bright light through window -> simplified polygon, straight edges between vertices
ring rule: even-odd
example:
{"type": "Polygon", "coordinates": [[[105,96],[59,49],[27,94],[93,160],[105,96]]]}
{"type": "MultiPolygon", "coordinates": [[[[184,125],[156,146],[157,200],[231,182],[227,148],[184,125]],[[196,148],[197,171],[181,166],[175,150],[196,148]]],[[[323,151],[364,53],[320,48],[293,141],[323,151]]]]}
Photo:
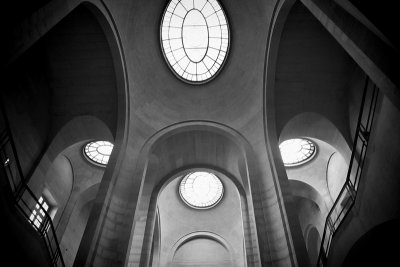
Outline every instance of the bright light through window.
{"type": "Polygon", "coordinates": [[[219,202],[222,197],[223,193],[223,186],[219,178],[215,175],[211,173],[207,172],[194,172],[190,173],[184,177],[180,184],[179,191],[182,198],[189,206],[196,208],[202,209],[209,208],[215,206],[219,202]]]}
{"type": "Polygon", "coordinates": [[[41,196],[38,200],[38,202],[33,209],[29,219],[30,219],[37,228],[40,228],[44,220],[45,216],[45,212],[49,211],[50,206],[43,196],[41,196]],[[42,207],[39,205],[40,203],[42,206],[42,207]],[[42,208],[43,206],[43,210],[42,208]]]}
{"type": "Polygon", "coordinates": [[[108,162],[113,149],[113,144],[109,142],[105,141],[95,141],[89,143],[85,146],[84,151],[85,156],[93,162],[100,165],[101,166],[106,166],[108,162]]]}
{"type": "Polygon", "coordinates": [[[284,165],[287,166],[296,166],[304,163],[312,159],[315,154],[316,150],[316,146],[310,140],[297,138],[295,139],[290,139],[283,142],[279,145],[280,150],[284,165]]]}
{"type": "Polygon", "coordinates": [[[166,9],[162,20],[161,31],[161,42],[164,55],[171,69],[181,78],[192,83],[202,83],[207,81],[213,77],[224,63],[229,47],[229,30],[227,20],[223,10],[217,0],[171,0],[166,9]]]}

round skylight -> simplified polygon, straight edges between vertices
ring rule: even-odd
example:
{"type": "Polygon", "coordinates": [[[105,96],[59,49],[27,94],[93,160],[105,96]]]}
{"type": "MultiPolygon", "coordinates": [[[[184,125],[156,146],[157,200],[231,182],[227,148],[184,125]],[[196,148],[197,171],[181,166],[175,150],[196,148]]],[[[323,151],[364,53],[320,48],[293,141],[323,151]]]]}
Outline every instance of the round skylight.
{"type": "Polygon", "coordinates": [[[225,60],[229,47],[229,30],[227,20],[223,10],[217,0],[171,0],[168,5],[164,13],[161,26],[161,43],[164,56],[170,67],[179,78],[191,83],[203,83],[209,80],[219,71],[225,60]]]}
{"type": "Polygon", "coordinates": [[[84,155],[93,163],[103,166],[107,165],[108,162],[113,149],[113,144],[107,141],[92,141],[94,142],[89,142],[84,148],[84,155]]]}
{"type": "Polygon", "coordinates": [[[183,200],[190,206],[194,208],[203,209],[209,208],[215,206],[219,202],[222,197],[223,193],[223,187],[222,183],[219,178],[215,175],[211,173],[207,172],[192,172],[185,176],[181,182],[179,188],[179,192],[183,200]]]}
{"type": "Polygon", "coordinates": [[[312,159],[316,151],[316,147],[314,143],[307,139],[295,138],[297,139],[290,139],[283,142],[279,145],[280,150],[284,165],[287,166],[296,166],[304,163],[312,159]]]}

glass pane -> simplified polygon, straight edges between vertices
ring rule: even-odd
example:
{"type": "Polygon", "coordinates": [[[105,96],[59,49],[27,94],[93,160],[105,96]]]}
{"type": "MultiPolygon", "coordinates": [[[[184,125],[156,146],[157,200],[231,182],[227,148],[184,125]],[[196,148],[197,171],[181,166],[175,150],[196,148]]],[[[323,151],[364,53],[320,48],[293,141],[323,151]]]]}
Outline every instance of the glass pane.
{"type": "Polygon", "coordinates": [[[188,205],[197,208],[209,208],[215,205],[219,202],[222,197],[223,193],[223,186],[219,178],[215,175],[211,173],[207,172],[194,172],[185,176],[181,182],[180,185],[179,191],[182,198],[188,205]]]}
{"type": "Polygon", "coordinates": [[[161,32],[162,48],[166,59],[173,72],[184,80],[197,83],[206,81],[213,77],[219,70],[225,60],[229,46],[229,32],[225,14],[217,0],[175,0],[170,2],[165,11],[161,26],[161,32]]]}
{"type": "Polygon", "coordinates": [[[279,146],[283,162],[285,166],[296,166],[304,163],[312,159],[316,151],[316,147],[314,143],[307,139],[295,138],[297,139],[290,139],[283,142],[279,146]]]}
{"type": "Polygon", "coordinates": [[[85,146],[84,151],[85,156],[93,162],[102,166],[108,165],[108,161],[113,149],[113,144],[107,141],[95,141],[89,143],[85,146]]]}
{"type": "Polygon", "coordinates": [[[51,208],[46,199],[42,196],[38,199],[37,205],[36,203],[29,218],[33,223],[33,224],[39,228],[41,225],[45,216],[45,211],[50,210],[50,208],[51,208]],[[40,203],[42,206],[42,207],[39,205],[40,203]],[[43,210],[42,208],[43,206],[43,210]]]}

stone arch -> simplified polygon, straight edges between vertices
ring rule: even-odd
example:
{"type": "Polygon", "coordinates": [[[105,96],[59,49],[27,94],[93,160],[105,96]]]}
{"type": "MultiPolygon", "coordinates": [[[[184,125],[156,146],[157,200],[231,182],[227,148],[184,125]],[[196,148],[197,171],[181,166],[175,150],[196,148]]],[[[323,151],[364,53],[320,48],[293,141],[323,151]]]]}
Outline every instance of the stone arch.
{"type": "Polygon", "coordinates": [[[305,112],[291,118],[283,128],[279,138],[280,142],[287,139],[301,137],[312,138],[322,146],[330,149],[332,153],[326,163],[324,162],[319,162],[322,164],[327,164],[323,166],[315,165],[314,167],[322,168],[326,169],[323,177],[326,184],[326,190],[320,192],[328,205],[329,209],[335,201],[347,177],[348,163],[350,161],[351,153],[350,140],[346,140],[344,136],[338,128],[327,118],[319,114],[311,112],[305,112]]]}
{"type": "MultiPolygon", "coordinates": [[[[277,74],[279,58],[279,50],[282,44],[281,40],[283,35],[284,29],[288,20],[290,12],[298,1],[286,0],[278,1],[276,5],[273,13],[267,41],[266,54],[264,69],[264,93],[263,91],[264,126],[265,138],[267,142],[267,149],[273,170],[274,178],[280,186],[281,193],[283,197],[283,204],[287,213],[287,219],[292,238],[291,246],[289,248],[296,256],[299,265],[309,265],[309,258],[303,234],[299,231],[300,227],[300,223],[297,217],[296,203],[294,199],[290,183],[287,176],[286,170],[283,166],[279,149],[279,141],[289,137],[288,132],[293,133],[292,129],[283,134],[281,132],[283,125],[288,124],[288,121],[297,115],[302,115],[298,112],[313,111],[325,111],[321,108],[313,110],[305,108],[301,105],[292,109],[283,116],[278,112],[281,104],[277,102],[277,74]]],[[[351,157],[348,149],[341,152],[348,157],[351,157]]],[[[344,148],[348,147],[346,141],[340,140],[344,148]]],[[[336,120],[346,126],[337,117],[336,120]]],[[[302,133],[305,138],[309,133],[302,133]]],[[[285,104],[290,108],[290,103],[285,104]]]]}
{"type": "MultiPolygon", "coordinates": [[[[141,151],[139,166],[143,175],[141,186],[141,196],[136,207],[135,215],[140,213],[142,218],[146,218],[144,222],[138,222],[139,218],[135,218],[131,232],[131,237],[126,260],[126,264],[146,264],[150,261],[151,243],[154,226],[155,216],[155,209],[158,195],[163,184],[175,174],[191,168],[210,168],[220,172],[224,172],[228,177],[240,177],[239,172],[246,173],[248,176],[237,179],[232,179],[239,189],[246,197],[245,201],[247,213],[243,216],[249,217],[245,222],[249,231],[246,238],[248,238],[251,245],[247,247],[247,256],[259,259],[258,244],[254,239],[256,228],[252,219],[254,213],[250,184],[251,165],[247,161],[248,157],[253,157],[250,147],[240,134],[233,130],[223,125],[206,121],[191,121],[176,124],[168,127],[158,132],[149,139],[141,151]],[[195,146],[198,141],[202,140],[201,144],[208,144],[214,147],[218,144],[229,148],[225,152],[238,158],[232,162],[231,166],[226,162],[217,162],[215,156],[205,154],[204,150],[193,151],[194,157],[190,158],[186,153],[189,151],[183,151],[185,158],[180,157],[180,152],[174,153],[164,147],[173,144],[179,139],[180,145],[175,147],[185,147],[186,144],[195,146]],[[132,244],[144,244],[140,251],[135,251],[132,244]],[[172,156],[167,157],[162,156],[164,151],[170,151],[172,156]],[[236,166],[239,158],[245,163],[240,166],[236,166]],[[247,170],[238,170],[244,166],[247,170]],[[165,168],[160,172],[159,168],[165,168]],[[145,191],[146,197],[143,196],[145,191]],[[158,170],[155,166],[159,166],[158,170]]],[[[213,149],[213,154],[217,151],[213,149]]]]}
{"type": "Polygon", "coordinates": [[[350,146],[349,145],[351,141],[350,140],[346,140],[344,136],[336,126],[328,119],[324,116],[313,112],[305,112],[295,116],[288,121],[283,128],[279,136],[279,141],[281,142],[287,139],[299,137],[310,137],[318,139],[323,141],[334,147],[342,156],[348,160],[351,154],[350,146]]]}
{"type": "MultiPolygon", "coordinates": [[[[155,219],[155,224],[160,218],[160,227],[164,227],[171,230],[178,238],[192,232],[207,231],[219,236],[225,240],[226,246],[232,256],[232,264],[228,266],[242,266],[246,255],[246,251],[250,251],[250,247],[246,247],[242,244],[250,241],[250,232],[246,226],[249,219],[247,210],[246,197],[242,186],[238,183],[236,178],[222,170],[220,171],[210,166],[186,168],[182,168],[170,176],[166,176],[156,187],[151,198],[150,210],[156,210],[161,212],[162,217],[155,219]],[[224,193],[220,202],[214,207],[206,211],[199,212],[199,210],[190,208],[181,200],[176,189],[179,185],[180,179],[188,173],[198,171],[205,171],[214,173],[221,181],[224,187],[224,193]],[[169,225],[171,220],[176,221],[173,226],[169,225]],[[237,226],[240,221],[240,230],[237,226]],[[174,226],[179,224],[182,228],[174,226]],[[164,203],[172,203],[170,206],[164,203]],[[229,214],[229,216],[223,216],[223,214],[229,214]],[[213,218],[216,221],[212,222],[213,218]]],[[[170,237],[163,237],[161,232],[161,236],[163,245],[159,261],[162,267],[170,263],[169,257],[166,253],[166,249],[170,249],[175,246],[170,237]]],[[[143,247],[143,251],[150,247],[150,243],[146,242],[143,247]]],[[[148,229],[146,236],[151,235],[150,231],[156,232],[152,229],[148,229]]],[[[155,242],[157,237],[152,237],[155,242]]],[[[147,220],[154,220],[152,217],[147,220]]],[[[170,233],[168,229],[166,235],[170,233]]]]}
{"type": "Polygon", "coordinates": [[[308,256],[312,264],[314,264],[316,259],[315,253],[318,257],[319,247],[315,247],[315,232],[313,235],[312,244],[311,242],[312,249],[310,249],[310,232],[313,228],[316,232],[317,236],[321,236],[323,232],[326,214],[329,212],[328,208],[323,198],[318,191],[308,184],[304,182],[295,180],[290,180],[290,184],[292,191],[293,197],[296,203],[297,213],[298,218],[301,229],[302,234],[304,239],[307,250],[308,256]]]}
{"type": "Polygon", "coordinates": [[[51,142],[36,168],[33,174],[30,178],[29,184],[33,191],[36,192],[35,188],[40,185],[54,161],[57,157],[70,147],[82,142],[86,142],[92,140],[104,140],[113,142],[113,138],[111,133],[107,126],[100,120],[92,116],[81,116],[70,121],[58,132],[51,142]]]}
{"type": "Polygon", "coordinates": [[[279,1],[275,6],[272,17],[273,17],[269,31],[267,43],[267,50],[264,68],[264,92],[263,96],[264,102],[264,130],[266,134],[267,140],[275,139],[277,134],[276,132],[275,106],[274,96],[275,84],[275,75],[279,48],[281,36],[287,17],[292,7],[296,1],[294,0],[288,0],[284,1],[279,1]]]}
{"type": "Polygon", "coordinates": [[[309,230],[310,225],[317,228],[318,232],[322,234],[326,215],[329,211],[327,206],[319,192],[311,186],[304,182],[295,180],[290,180],[290,184],[292,189],[292,193],[294,198],[296,202],[297,211],[297,215],[299,219],[301,230],[305,240],[307,240],[307,234],[309,230]]]}
{"type": "Polygon", "coordinates": [[[307,243],[307,249],[309,253],[311,263],[314,264],[318,263],[317,262],[319,252],[321,241],[321,236],[316,227],[312,226],[307,232],[306,237],[307,243]]]}
{"type": "Polygon", "coordinates": [[[289,13],[296,0],[286,0],[284,1],[277,1],[274,8],[268,34],[264,64],[263,113],[263,123],[264,133],[269,161],[272,169],[273,178],[278,187],[282,196],[281,204],[288,215],[282,214],[287,222],[287,230],[293,237],[289,238],[288,246],[289,252],[292,256],[291,260],[293,265],[297,264],[306,266],[309,265],[308,255],[298,218],[293,214],[289,217],[290,213],[295,213],[295,204],[293,199],[290,185],[282,162],[278,145],[278,136],[276,124],[275,91],[275,78],[278,54],[282,32],[289,13]],[[293,238],[298,237],[299,242],[293,242],[293,238]]]}
{"type": "MultiPolygon", "coordinates": [[[[170,137],[191,132],[191,134],[198,132],[210,133],[210,135],[217,136],[234,146],[240,154],[241,158],[244,163],[238,171],[249,176],[249,172],[255,167],[251,165],[254,154],[246,139],[239,133],[233,129],[222,124],[208,121],[188,121],[171,125],[162,129],[149,138],[141,149],[139,159],[142,161],[137,165],[140,169],[140,173],[145,174],[150,160],[158,160],[151,156],[157,147],[170,137]]],[[[244,180],[240,182],[248,194],[249,185],[247,181],[244,180]]],[[[175,170],[179,168],[178,166],[171,170],[175,170]]]]}
{"type": "Polygon", "coordinates": [[[82,237],[85,229],[93,202],[96,197],[99,187],[99,183],[98,183],[91,186],[79,194],[78,198],[74,204],[73,210],[70,215],[67,222],[65,231],[60,240],[60,248],[63,255],[63,259],[67,266],[72,266],[82,237]]]}
{"type": "Polygon", "coordinates": [[[290,182],[292,190],[294,196],[311,200],[312,201],[318,206],[322,213],[326,213],[329,212],[328,208],[324,200],[320,194],[315,188],[308,184],[304,182],[296,180],[290,180],[290,182]]]}
{"type": "Polygon", "coordinates": [[[93,116],[89,116],[84,116],[76,117],[65,124],[57,133],[51,142],[47,150],[48,155],[46,157],[50,159],[50,160],[63,151],[72,145],[82,141],[97,140],[103,140],[107,141],[114,142],[114,138],[112,133],[108,126],[103,122],[99,119],[93,116]]]}
{"type": "MultiPolygon", "coordinates": [[[[100,25],[108,42],[114,65],[117,98],[116,113],[117,113],[115,130],[111,131],[114,138],[114,146],[112,155],[104,172],[96,199],[89,216],[90,218],[82,238],[74,263],[74,265],[79,266],[86,264],[92,264],[96,257],[95,251],[100,242],[99,241],[100,235],[96,233],[100,233],[106,217],[102,216],[109,208],[112,197],[113,186],[123,163],[128,140],[129,120],[130,113],[129,109],[130,103],[130,99],[129,95],[132,90],[130,87],[126,66],[125,52],[122,46],[121,36],[117,27],[112,13],[108,8],[105,2],[100,0],[90,0],[84,1],[78,0],[77,6],[81,5],[86,7],[95,17],[100,25]]],[[[71,12],[70,7],[63,11],[67,14],[71,12]]]]}
{"type": "MultiPolygon", "coordinates": [[[[100,167],[94,167],[83,157],[83,147],[88,141],[95,140],[106,140],[114,143],[112,133],[105,123],[93,116],[80,116],[69,121],[55,136],[44,154],[30,179],[29,185],[32,190],[38,197],[45,188],[55,197],[62,197],[62,201],[58,199],[57,208],[57,212],[53,220],[57,236],[60,242],[67,229],[68,223],[73,213],[75,207],[87,186],[96,181],[100,183],[104,174],[104,168],[100,167]],[[67,182],[64,176],[59,174],[65,173],[63,165],[60,165],[60,159],[64,159],[68,164],[71,174],[70,183],[67,182]]],[[[87,211],[90,212],[89,205],[87,211]]]]}
{"type": "MultiPolygon", "coordinates": [[[[128,85],[125,67],[125,61],[118,31],[111,14],[103,2],[99,0],[87,1],[76,0],[65,4],[47,4],[41,10],[46,10],[29,18],[36,22],[20,25],[22,29],[13,41],[24,43],[15,47],[22,50],[11,56],[18,60],[15,67],[8,70],[13,75],[21,75],[21,69],[30,76],[35,68],[34,74],[41,73],[40,80],[32,80],[32,87],[39,93],[32,100],[30,105],[37,105],[37,111],[31,110],[29,106],[24,108],[28,115],[23,115],[33,121],[25,123],[26,128],[15,127],[13,134],[16,138],[17,147],[28,147],[20,154],[23,170],[27,177],[31,176],[56,134],[71,120],[79,116],[92,115],[106,123],[116,141],[118,129],[125,131],[127,117],[128,85]],[[31,132],[31,138],[19,138],[19,132],[31,132]],[[93,53],[85,53],[88,49],[93,53]],[[45,100],[39,102],[36,98],[45,100]],[[87,35],[85,31],[92,33],[87,35]]],[[[24,104],[30,97],[30,86],[24,86],[29,89],[21,89],[24,96],[24,104]]],[[[13,109],[8,108],[11,121],[16,121],[13,109]]]]}
{"type": "MultiPolygon", "coordinates": [[[[115,144],[112,156],[105,170],[102,181],[103,194],[98,195],[97,205],[93,205],[91,216],[99,216],[98,220],[90,220],[94,225],[87,226],[88,233],[85,232],[83,240],[95,246],[99,242],[91,241],[97,237],[90,232],[103,224],[103,218],[97,211],[108,207],[106,190],[112,190],[109,185],[112,179],[116,179],[116,174],[122,161],[126,146],[129,117],[129,84],[127,76],[125,59],[120,36],[114,20],[104,1],[99,0],[87,1],[78,0],[59,5],[48,5],[43,8],[49,12],[43,12],[38,15],[40,22],[37,24],[33,23],[33,28],[39,28],[34,35],[24,35],[26,30],[22,30],[23,47],[10,57],[20,57],[32,45],[38,46],[42,40],[46,41],[48,36],[56,31],[59,26],[64,23],[67,29],[70,25],[67,19],[71,16],[75,16],[77,11],[81,12],[85,16],[77,17],[89,21],[95,26],[97,37],[101,37],[102,53],[92,53],[93,57],[105,57],[104,50],[107,55],[107,64],[90,65],[104,70],[108,74],[100,76],[108,81],[109,88],[103,87],[105,91],[113,96],[113,107],[96,105],[96,100],[91,101],[92,94],[83,94],[83,98],[78,93],[76,99],[86,99],[82,103],[78,101],[69,101],[75,105],[84,106],[90,102],[95,107],[86,112],[81,110],[77,113],[74,108],[64,107],[68,114],[61,120],[53,120],[56,122],[47,136],[47,142],[39,159],[39,165],[35,164],[33,174],[30,179],[34,188],[43,175],[49,168],[56,157],[73,146],[82,146],[85,141],[96,139],[102,139],[111,141],[115,144]]],[[[96,93],[96,85],[101,83],[101,79],[96,80],[95,72],[88,68],[93,84],[92,92],[96,93]]],[[[83,247],[82,257],[77,256],[78,259],[90,260],[92,259],[87,251],[93,248],[89,245],[83,247]]],[[[57,236],[62,235],[65,228],[61,225],[57,231],[57,236]]],[[[86,79],[78,79],[81,86],[85,86],[86,79]]],[[[68,96],[69,90],[60,91],[68,96]]],[[[79,50],[80,45],[70,48],[79,50]]],[[[74,60],[74,65],[79,64],[79,60],[74,60]]],[[[107,100],[107,94],[100,99],[107,100]]],[[[86,36],[80,31],[82,39],[86,36]]],[[[98,46],[96,42],[91,45],[98,46]]],[[[63,59],[70,60],[67,56],[63,59]]],[[[56,102],[55,107],[60,107],[56,102]]],[[[75,29],[80,29],[79,25],[75,29]]],[[[81,73],[83,78],[85,73],[81,73]]],[[[61,71],[60,75],[65,73],[61,71]]],[[[62,51],[59,55],[63,55],[62,51]]]]}
{"type": "Polygon", "coordinates": [[[129,119],[129,93],[131,89],[129,83],[126,67],[125,53],[123,49],[120,34],[116,26],[113,16],[102,0],[94,0],[90,1],[83,1],[83,5],[89,9],[99,22],[108,41],[114,65],[114,69],[116,77],[117,99],[117,126],[115,132],[112,133],[116,144],[120,142],[126,143],[126,136],[127,126],[129,119]]]}
{"type": "MultiPolygon", "coordinates": [[[[347,125],[343,120],[347,120],[345,112],[340,117],[334,118],[333,113],[329,113],[326,108],[316,108],[315,111],[306,107],[299,106],[281,118],[277,118],[278,103],[276,97],[277,93],[276,88],[276,78],[279,54],[279,49],[282,44],[281,41],[284,30],[288,21],[291,10],[300,6],[307,11],[306,15],[302,13],[299,15],[310,17],[313,19],[312,23],[316,24],[318,34],[323,34],[325,42],[333,45],[338,56],[343,57],[343,61],[339,65],[332,69],[326,69],[327,73],[333,73],[344,65],[351,70],[356,67],[352,60],[343,49],[326,31],[317,19],[311,13],[306,10],[306,6],[304,6],[304,1],[283,0],[278,2],[275,7],[267,44],[267,52],[265,62],[264,93],[264,119],[266,138],[273,144],[277,139],[282,140],[281,136],[284,128],[294,117],[304,115],[301,113],[312,113],[319,117],[309,118],[315,122],[323,117],[328,124],[332,124],[336,129],[332,128],[334,133],[340,133],[341,137],[333,137],[333,139],[345,139],[343,140],[331,140],[335,143],[327,142],[333,145],[338,142],[340,147],[344,148],[339,150],[345,158],[349,158],[349,154],[345,144],[351,144],[350,132],[347,125]]],[[[319,87],[316,85],[310,85],[306,84],[295,87],[301,91],[309,88],[303,86],[319,87]]],[[[340,88],[341,92],[348,85],[339,79],[340,83],[340,88]]],[[[279,151],[274,145],[273,150],[273,154],[279,151]]],[[[332,106],[338,110],[339,102],[332,106]]],[[[335,101],[341,100],[336,96],[335,101]]],[[[309,121],[305,120],[303,122],[314,123],[309,121]]],[[[299,81],[299,84],[304,83],[304,81],[299,81]]],[[[291,88],[288,93],[293,93],[291,88]]],[[[314,64],[321,64],[321,61],[314,64]]],[[[334,79],[333,83],[337,82],[334,79]]],[[[322,138],[321,140],[326,141],[322,138]]]]}
{"type": "Polygon", "coordinates": [[[45,189],[51,195],[57,208],[57,212],[53,220],[58,238],[62,235],[65,225],[65,220],[69,215],[69,208],[71,200],[79,193],[75,188],[75,184],[79,177],[76,177],[76,171],[70,158],[65,155],[68,150],[73,149],[77,149],[80,153],[82,144],[90,140],[97,139],[105,139],[113,142],[113,138],[107,126],[100,120],[92,116],[81,116],[69,121],[56,135],[48,146],[46,151],[40,160],[28,182],[29,187],[36,196],[40,196],[45,189]]]}
{"type": "MultiPolygon", "coordinates": [[[[212,240],[216,242],[222,246],[226,250],[229,255],[231,265],[233,263],[232,256],[232,248],[226,240],[220,236],[214,233],[208,232],[194,232],[183,237],[179,240],[176,243],[172,249],[171,247],[170,257],[168,266],[172,266],[171,265],[178,250],[186,244],[197,239],[203,239],[201,238],[212,240]]],[[[226,266],[232,266],[230,265],[223,265],[226,266]]]]}

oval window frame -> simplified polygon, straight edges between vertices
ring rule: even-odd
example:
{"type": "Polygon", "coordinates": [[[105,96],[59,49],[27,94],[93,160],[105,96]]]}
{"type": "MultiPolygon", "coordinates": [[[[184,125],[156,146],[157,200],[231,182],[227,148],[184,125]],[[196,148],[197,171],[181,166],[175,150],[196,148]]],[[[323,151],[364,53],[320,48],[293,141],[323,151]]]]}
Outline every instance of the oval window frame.
{"type": "MultiPolygon", "coordinates": [[[[113,147],[114,149],[114,145],[112,142],[104,140],[94,140],[87,142],[83,145],[82,149],[82,153],[85,159],[90,163],[97,166],[105,168],[108,165],[110,157],[111,157],[112,151],[111,152],[107,161],[107,163],[101,163],[97,161],[89,155],[87,153],[86,148],[91,146],[92,144],[96,144],[99,142],[105,142],[111,144],[113,147]]],[[[99,154],[101,154],[100,152],[99,154]]],[[[96,149],[97,151],[97,148],[96,149]]]]}
{"type": "Polygon", "coordinates": [[[225,186],[223,182],[220,177],[213,172],[208,170],[202,170],[198,171],[193,171],[189,172],[182,176],[178,185],[178,192],[181,199],[185,204],[191,208],[199,210],[205,210],[210,209],[218,205],[224,197],[225,193],[225,186]],[[207,173],[215,177],[218,182],[219,182],[221,186],[221,190],[220,194],[216,200],[211,204],[207,206],[200,206],[192,203],[183,195],[185,195],[182,191],[182,184],[192,175],[196,173],[207,173]]]}
{"type": "Polygon", "coordinates": [[[317,146],[316,142],[308,138],[304,137],[294,137],[296,138],[292,138],[282,141],[278,146],[280,154],[281,153],[280,148],[279,146],[283,143],[287,141],[299,139],[303,141],[305,141],[309,144],[310,144],[313,149],[311,154],[305,158],[297,162],[293,163],[285,163],[283,158],[282,153],[281,155],[282,161],[284,165],[285,168],[288,168],[301,166],[304,164],[308,163],[314,159],[317,154],[318,150],[318,146],[317,146]]]}
{"type": "MultiPolygon", "coordinates": [[[[217,71],[208,78],[204,80],[200,81],[194,81],[186,79],[177,73],[167,58],[163,44],[162,34],[164,18],[168,8],[173,0],[169,0],[164,7],[159,25],[160,24],[159,37],[161,52],[163,56],[168,67],[174,75],[176,77],[183,82],[192,85],[202,85],[207,83],[216,78],[220,73],[224,67],[228,59],[231,47],[232,39],[229,18],[225,10],[224,6],[220,0],[215,0],[221,9],[225,19],[226,23],[228,39],[227,48],[225,52],[225,55],[217,71]]],[[[182,0],[174,0],[179,2],[182,0]]],[[[215,63],[218,60],[214,60],[215,63]]],[[[208,44],[210,40],[208,39],[208,44]]],[[[207,46],[207,51],[209,48],[207,46]]],[[[210,37],[208,34],[208,38],[210,37]]],[[[187,15],[188,11],[186,14],[187,15]]],[[[182,24],[183,26],[183,21],[182,24]]],[[[182,31],[182,26],[181,29],[182,31]]]]}

